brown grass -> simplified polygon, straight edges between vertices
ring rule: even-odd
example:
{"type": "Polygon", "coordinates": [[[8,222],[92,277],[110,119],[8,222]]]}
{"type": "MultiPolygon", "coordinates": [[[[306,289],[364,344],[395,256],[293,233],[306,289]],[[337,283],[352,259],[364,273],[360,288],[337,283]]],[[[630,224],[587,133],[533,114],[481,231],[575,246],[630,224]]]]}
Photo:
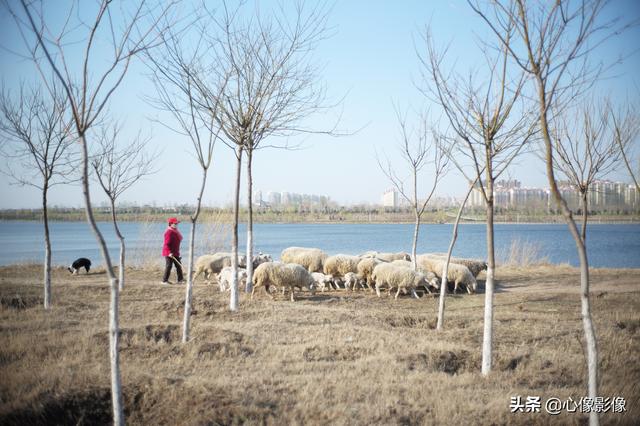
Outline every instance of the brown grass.
{"type": "MultiPolygon", "coordinates": [[[[366,292],[303,293],[294,304],[278,293],[274,302],[261,290],[252,301],[242,295],[240,313],[228,313],[228,295],[218,293],[216,285],[195,285],[192,343],[180,344],[180,327],[184,287],[157,285],[161,270],[130,270],[128,285],[121,298],[122,374],[128,424],[465,424],[584,424],[588,418],[581,414],[509,414],[510,397],[518,395],[580,399],[586,392],[582,329],[578,293],[578,273],[574,268],[544,266],[532,268],[498,268],[495,319],[494,371],[487,379],[479,376],[484,294],[449,296],[444,332],[434,331],[437,299],[428,296],[417,301],[406,296],[397,301],[366,292]]],[[[109,364],[107,335],[109,291],[103,270],[71,277],[62,267],[53,272],[53,307],[49,313],[42,310],[41,273],[37,265],[0,267],[0,424],[110,424],[109,364]]],[[[594,270],[592,300],[601,357],[601,395],[609,397],[625,397],[627,413],[603,415],[603,424],[638,424],[640,417],[640,270],[594,270]]]]}

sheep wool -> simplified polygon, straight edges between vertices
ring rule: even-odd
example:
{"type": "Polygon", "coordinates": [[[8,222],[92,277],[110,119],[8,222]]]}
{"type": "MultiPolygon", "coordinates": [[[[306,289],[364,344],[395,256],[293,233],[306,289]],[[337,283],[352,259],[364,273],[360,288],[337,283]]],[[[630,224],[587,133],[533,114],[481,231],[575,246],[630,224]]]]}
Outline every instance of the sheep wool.
{"type": "Polygon", "coordinates": [[[281,254],[281,261],[284,263],[296,263],[303,266],[310,272],[323,272],[323,265],[327,255],[322,250],[315,248],[290,247],[283,250],[281,254]]]}
{"type": "Polygon", "coordinates": [[[269,289],[271,285],[283,288],[283,292],[288,287],[291,293],[291,301],[295,301],[294,294],[295,287],[306,288],[310,290],[313,296],[316,287],[315,282],[311,274],[303,266],[293,263],[265,262],[258,266],[254,272],[254,286],[251,297],[253,298],[256,288],[264,286],[266,292],[273,298],[275,297],[270,293],[269,289]]]}

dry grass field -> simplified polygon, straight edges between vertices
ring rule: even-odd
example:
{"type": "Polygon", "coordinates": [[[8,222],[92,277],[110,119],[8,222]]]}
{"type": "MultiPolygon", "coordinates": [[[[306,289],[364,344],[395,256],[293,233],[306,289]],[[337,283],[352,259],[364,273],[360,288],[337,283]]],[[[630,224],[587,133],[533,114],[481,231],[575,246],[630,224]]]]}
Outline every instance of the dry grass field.
{"type": "MultiPolygon", "coordinates": [[[[243,294],[239,313],[228,312],[228,296],[219,293],[216,285],[196,284],[191,343],[180,344],[184,286],[158,284],[161,270],[131,270],[121,300],[121,360],[127,423],[154,425],[249,424],[359,424],[459,424],[585,424],[588,416],[576,413],[546,414],[544,404],[549,397],[578,400],[586,394],[585,368],[577,270],[566,266],[535,266],[524,269],[499,268],[495,315],[494,372],[485,379],[479,374],[484,294],[448,296],[445,331],[435,332],[437,298],[428,296],[421,299],[378,297],[368,292],[302,293],[294,304],[280,294],[273,301],[261,290],[252,301],[243,294]],[[541,396],[541,413],[510,413],[511,396],[541,396]]],[[[0,424],[107,424],[111,422],[107,333],[109,293],[104,270],[72,277],[62,268],[53,271],[53,307],[49,313],[42,309],[41,270],[36,264],[0,268],[0,424]]],[[[603,424],[640,424],[640,270],[593,270],[593,311],[600,348],[601,396],[626,398],[626,413],[604,413],[603,424]]]]}

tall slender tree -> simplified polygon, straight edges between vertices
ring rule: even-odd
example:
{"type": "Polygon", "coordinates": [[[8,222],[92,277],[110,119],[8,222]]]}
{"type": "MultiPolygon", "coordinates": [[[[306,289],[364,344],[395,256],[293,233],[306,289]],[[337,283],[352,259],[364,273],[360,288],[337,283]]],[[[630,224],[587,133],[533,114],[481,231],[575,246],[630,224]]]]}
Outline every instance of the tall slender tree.
{"type": "Polygon", "coordinates": [[[468,189],[458,209],[458,212],[455,219],[450,242],[443,267],[438,307],[438,312],[436,329],[441,331],[444,327],[445,299],[447,293],[448,279],[448,270],[452,254],[458,235],[458,229],[461,218],[468,199],[473,189],[475,188],[478,179],[476,176],[476,179],[470,182],[468,189]]]}
{"type": "Polygon", "coordinates": [[[43,92],[41,88],[28,88],[21,84],[18,95],[14,98],[9,91],[3,90],[0,96],[0,135],[2,135],[1,149],[5,157],[11,160],[7,165],[5,171],[13,181],[20,185],[32,186],[40,190],[44,233],[44,267],[43,271],[44,291],[44,308],[49,309],[52,303],[51,286],[51,273],[52,253],[48,214],[48,201],[49,189],[56,185],[72,181],[75,177],[75,158],[72,147],[74,140],[71,134],[71,123],[67,101],[57,85],[52,86],[52,95],[43,92]],[[19,171],[10,164],[17,161],[20,166],[19,171]]]}
{"type": "Polygon", "coordinates": [[[628,141],[622,142],[617,136],[615,129],[615,123],[610,114],[610,102],[606,100],[598,100],[594,102],[586,101],[577,108],[566,109],[558,113],[553,114],[555,118],[551,132],[554,154],[554,167],[556,171],[563,175],[579,194],[580,204],[582,214],[581,235],[582,240],[586,246],[587,226],[589,214],[589,197],[593,190],[593,186],[596,181],[605,177],[619,166],[628,141]]]}
{"type": "Polygon", "coordinates": [[[636,194],[640,194],[640,186],[639,182],[640,164],[636,163],[634,170],[633,162],[630,158],[636,151],[638,143],[638,135],[640,132],[640,115],[638,115],[637,110],[630,105],[627,105],[618,109],[610,108],[611,123],[613,130],[615,140],[620,150],[620,154],[630,178],[631,178],[636,189],[636,194]]]}
{"type": "Polygon", "coordinates": [[[290,148],[286,142],[267,145],[265,139],[273,137],[286,137],[305,132],[323,132],[304,127],[303,120],[325,109],[325,90],[319,83],[319,69],[311,62],[310,53],[326,34],[326,13],[323,5],[307,8],[298,3],[290,20],[283,9],[269,17],[258,12],[246,13],[242,4],[233,10],[224,2],[219,19],[214,13],[210,13],[212,25],[209,33],[204,36],[205,44],[213,59],[206,75],[198,74],[198,85],[203,99],[210,103],[214,99],[219,99],[216,109],[210,108],[214,121],[214,126],[221,130],[221,136],[225,143],[233,149],[236,159],[236,185],[234,199],[233,254],[233,269],[230,302],[230,309],[235,312],[238,308],[237,256],[238,244],[239,197],[242,159],[246,153],[249,215],[247,230],[247,257],[248,277],[246,291],[251,291],[252,279],[253,235],[252,199],[253,185],[252,167],[255,150],[269,147],[290,148]]]}
{"type": "MultiPolygon", "coordinates": [[[[546,173],[552,196],[558,206],[575,242],[580,264],[580,292],[582,320],[587,350],[588,396],[595,399],[598,395],[598,351],[596,334],[591,312],[589,281],[589,265],[586,247],[578,229],[571,210],[560,192],[555,174],[552,130],[553,125],[550,113],[552,107],[562,110],[579,94],[594,84],[603,73],[603,64],[589,62],[590,53],[612,36],[625,29],[618,17],[608,21],[602,15],[608,0],[588,0],[529,3],[522,0],[509,1],[495,0],[486,9],[476,1],[468,0],[470,7],[486,23],[497,38],[501,47],[506,48],[514,61],[531,77],[534,89],[534,96],[540,133],[544,145],[546,173]],[[509,33],[516,38],[516,43],[511,43],[509,33]]],[[[599,424],[598,412],[592,410],[589,418],[591,426],[599,424]]]]}
{"type": "Polygon", "coordinates": [[[149,139],[142,138],[140,134],[130,143],[118,142],[122,128],[116,123],[112,126],[104,125],[99,128],[96,137],[98,148],[96,153],[92,156],[90,163],[97,181],[109,200],[112,223],[120,245],[118,276],[119,291],[124,290],[125,284],[126,250],[125,239],[118,224],[116,205],[118,198],[127,190],[144,177],[154,173],[154,164],[158,154],[147,152],[149,139]]]}
{"type": "Polygon", "coordinates": [[[190,322],[192,310],[193,286],[193,272],[197,223],[202,207],[202,201],[207,183],[208,173],[213,164],[214,147],[219,136],[219,128],[215,126],[214,116],[220,101],[219,91],[225,87],[224,77],[220,80],[220,85],[202,90],[207,82],[203,79],[196,80],[198,75],[207,73],[206,68],[210,57],[202,42],[203,35],[207,30],[205,23],[198,17],[188,25],[193,31],[169,29],[162,36],[163,46],[147,56],[151,71],[151,76],[158,96],[150,101],[157,107],[168,112],[178,125],[168,127],[173,131],[187,138],[191,145],[192,151],[201,170],[201,182],[194,211],[190,216],[191,221],[187,267],[187,281],[185,291],[185,306],[184,310],[182,342],[187,343],[190,338],[190,322]],[[201,99],[203,91],[208,95],[213,94],[212,98],[201,99]]]}
{"type": "MultiPolygon", "coordinates": [[[[476,188],[481,194],[485,204],[486,220],[487,274],[485,289],[484,327],[481,371],[483,375],[490,374],[492,363],[493,310],[495,270],[494,195],[496,181],[522,151],[533,134],[533,117],[525,110],[521,95],[525,77],[522,72],[513,79],[509,72],[507,48],[502,48],[496,57],[485,49],[486,69],[475,67],[465,79],[454,72],[446,70],[444,63],[446,50],[441,53],[436,49],[430,29],[426,28],[424,35],[426,54],[419,56],[423,65],[424,93],[438,103],[443,109],[452,129],[457,136],[454,150],[470,163],[469,167],[473,170],[470,179],[477,182],[476,188]]],[[[510,42],[511,27],[506,28],[505,44],[510,42]]]]}
{"type": "Polygon", "coordinates": [[[20,0],[20,6],[16,8],[9,4],[9,11],[14,17],[32,59],[47,85],[46,70],[51,70],[66,96],[73,120],[73,135],[80,148],[82,189],[87,221],[95,236],[105,264],[110,287],[109,331],[113,420],[116,425],[124,424],[119,354],[119,293],[117,279],[104,238],[96,223],[92,207],[89,189],[89,131],[101,118],[108,102],[121,84],[127,74],[132,60],[142,52],[154,47],[158,41],[158,35],[167,28],[160,28],[160,22],[167,22],[166,17],[174,2],[152,3],[143,0],[134,5],[123,1],[117,11],[113,0],[101,0],[93,7],[85,8],[84,2],[81,14],[79,1],[71,3],[61,26],[50,21],[59,14],[49,13],[49,5],[45,6],[42,1],[32,1],[20,0]],[[103,56],[95,53],[102,47],[107,47],[103,56]],[[93,13],[91,18],[86,19],[87,13],[93,13]]]}

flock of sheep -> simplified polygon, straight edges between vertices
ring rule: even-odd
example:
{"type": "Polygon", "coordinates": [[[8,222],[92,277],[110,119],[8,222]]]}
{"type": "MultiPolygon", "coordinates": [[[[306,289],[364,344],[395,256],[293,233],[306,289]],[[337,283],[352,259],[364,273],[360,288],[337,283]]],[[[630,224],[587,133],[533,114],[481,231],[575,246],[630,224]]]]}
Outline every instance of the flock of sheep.
{"type": "MultiPolygon", "coordinates": [[[[253,294],[257,288],[264,287],[266,292],[272,296],[271,287],[281,288],[283,293],[288,289],[293,302],[295,288],[307,289],[314,293],[316,289],[323,291],[333,288],[337,289],[356,290],[356,287],[374,289],[380,298],[380,288],[387,288],[390,295],[392,289],[396,289],[395,299],[402,292],[406,295],[409,291],[413,297],[418,298],[416,289],[422,288],[429,293],[440,286],[446,254],[423,254],[416,257],[416,270],[408,253],[382,253],[371,251],[358,256],[341,254],[329,256],[320,249],[315,248],[289,247],[282,251],[280,261],[273,261],[271,255],[260,253],[252,258],[253,274],[253,294]]],[[[462,286],[470,294],[475,292],[477,288],[476,278],[481,271],[487,269],[487,262],[471,259],[451,258],[447,274],[447,282],[453,286],[453,291],[458,292],[462,286]]],[[[199,257],[196,262],[196,270],[194,280],[203,273],[208,281],[216,273],[220,291],[229,290],[232,274],[232,253],[223,252],[199,257]]],[[[239,254],[238,285],[245,285],[247,278],[246,268],[247,257],[239,254]]]]}

